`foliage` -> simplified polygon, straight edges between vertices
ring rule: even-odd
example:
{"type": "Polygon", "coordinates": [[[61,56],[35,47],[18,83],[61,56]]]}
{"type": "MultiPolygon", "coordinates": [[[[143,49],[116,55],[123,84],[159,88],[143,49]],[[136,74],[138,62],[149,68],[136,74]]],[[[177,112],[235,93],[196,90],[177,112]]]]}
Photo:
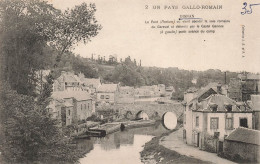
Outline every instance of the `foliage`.
{"type": "Polygon", "coordinates": [[[4,0],[0,2],[0,49],[2,72],[4,73],[3,78],[8,81],[13,89],[19,93],[34,96],[36,96],[35,89],[37,81],[37,71],[49,68],[51,62],[56,68],[64,52],[68,52],[72,46],[81,41],[87,43],[93,37],[97,35],[101,27],[97,22],[94,15],[96,11],[96,8],[94,4],[88,5],[84,3],[72,9],[62,12],[56,9],[46,2],[39,0],[4,0]],[[52,54],[55,54],[56,60],[53,60],[52,54]]]}
{"type": "Polygon", "coordinates": [[[64,137],[61,132],[57,126],[56,120],[50,118],[48,114],[43,114],[39,108],[41,107],[36,104],[33,97],[18,94],[14,91],[10,90],[10,86],[4,85],[8,87],[1,88],[1,120],[1,124],[3,127],[3,132],[4,134],[3,139],[0,144],[1,144],[0,148],[5,161],[12,163],[29,163],[34,162],[51,163],[55,161],[62,163],[65,162],[75,162],[83,155],[79,152],[76,152],[75,146],[72,145],[69,140],[64,137]]]}

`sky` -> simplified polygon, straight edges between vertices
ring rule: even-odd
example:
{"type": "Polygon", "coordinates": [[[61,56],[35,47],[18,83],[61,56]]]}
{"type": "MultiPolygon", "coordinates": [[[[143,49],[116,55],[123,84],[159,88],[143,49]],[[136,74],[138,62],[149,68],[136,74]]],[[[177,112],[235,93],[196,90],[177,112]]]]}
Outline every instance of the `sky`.
{"type": "Polygon", "coordinates": [[[92,54],[103,56],[115,55],[119,58],[123,58],[130,56],[138,61],[142,60],[142,66],[173,67],[178,67],[181,69],[196,70],[219,69],[223,71],[239,71],[260,72],[260,55],[257,47],[260,47],[260,33],[256,31],[260,28],[260,23],[256,21],[260,16],[260,6],[254,6],[254,10],[252,14],[241,15],[243,4],[243,0],[231,0],[227,1],[223,0],[203,0],[205,1],[183,0],[94,0],[48,0],[55,7],[62,10],[70,8],[83,2],[89,3],[94,1],[97,9],[96,18],[103,28],[96,37],[92,38],[92,41],[86,44],[80,43],[74,46],[73,52],[82,56],[90,58],[92,54]],[[145,25],[145,21],[158,20],[177,20],[182,15],[193,15],[204,20],[230,20],[230,23],[224,24],[225,27],[216,30],[215,34],[160,34],[160,30],[151,28],[151,23],[145,25]],[[184,5],[198,5],[222,5],[223,10],[184,10],[180,8],[184,5]],[[244,57],[242,57],[242,26],[244,27],[245,45],[244,44],[245,52],[244,57]],[[163,9],[164,6],[171,6],[178,5],[178,10],[163,9]],[[161,10],[155,10],[151,9],[155,5],[161,5],[161,10]],[[144,8],[148,5],[148,9],[144,8]]]}

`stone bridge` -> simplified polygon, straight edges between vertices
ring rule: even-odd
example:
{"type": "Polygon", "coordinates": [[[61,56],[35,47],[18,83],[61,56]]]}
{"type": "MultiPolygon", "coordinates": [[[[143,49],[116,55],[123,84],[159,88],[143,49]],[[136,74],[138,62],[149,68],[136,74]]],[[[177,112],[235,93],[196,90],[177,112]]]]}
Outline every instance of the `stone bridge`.
{"type": "Polygon", "coordinates": [[[182,104],[181,103],[178,103],[174,104],[118,104],[110,107],[116,110],[119,110],[120,114],[123,115],[127,113],[127,111],[131,111],[132,114],[135,115],[141,110],[148,114],[149,117],[153,116],[156,112],[157,112],[160,117],[166,112],[174,112],[178,118],[180,116],[183,114],[184,108],[182,104]]]}

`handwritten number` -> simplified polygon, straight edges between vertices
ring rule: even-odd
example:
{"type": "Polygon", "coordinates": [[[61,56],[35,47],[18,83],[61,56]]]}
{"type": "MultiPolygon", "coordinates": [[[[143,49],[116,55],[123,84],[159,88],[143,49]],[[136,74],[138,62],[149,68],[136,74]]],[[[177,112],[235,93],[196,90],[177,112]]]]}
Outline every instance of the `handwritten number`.
{"type": "Polygon", "coordinates": [[[258,4],[251,4],[249,5],[249,9],[247,9],[247,5],[248,7],[247,2],[245,2],[243,3],[244,7],[241,9],[245,10],[241,12],[241,15],[250,14],[252,14],[253,13],[252,6],[255,6],[260,5],[260,3],[258,4]]]}
{"type": "Polygon", "coordinates": [[[148,9],[148,5],[145,5],[145,9],[148,9]]]}
{"type": "Polygon", "coordinates": [[[247,3],[245,2],[243,3],[244,7],[242,9],[245,11],[241,12],[242,15],[246,14],[247,10],[246,11],[247,3]]]}

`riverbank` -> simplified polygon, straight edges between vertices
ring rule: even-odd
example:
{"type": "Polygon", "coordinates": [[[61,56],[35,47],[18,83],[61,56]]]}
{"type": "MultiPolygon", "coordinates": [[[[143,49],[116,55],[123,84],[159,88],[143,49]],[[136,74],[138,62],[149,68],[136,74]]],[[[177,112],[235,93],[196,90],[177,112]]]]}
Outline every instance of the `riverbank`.
{"type": "Polygon", "coordinates": [[[176,128],[175,130],[169,131],[153,138],[153,139],[145,144],[143,151],[141,151],[141,161],[145,164],[167,163],[201,163],[208,164],[211,162],[207,162],[194,158],[183,155],[180,154],[175,151],[169,149],[159,144],[161,138],[168,135],[177,130],[176,128]]]}

